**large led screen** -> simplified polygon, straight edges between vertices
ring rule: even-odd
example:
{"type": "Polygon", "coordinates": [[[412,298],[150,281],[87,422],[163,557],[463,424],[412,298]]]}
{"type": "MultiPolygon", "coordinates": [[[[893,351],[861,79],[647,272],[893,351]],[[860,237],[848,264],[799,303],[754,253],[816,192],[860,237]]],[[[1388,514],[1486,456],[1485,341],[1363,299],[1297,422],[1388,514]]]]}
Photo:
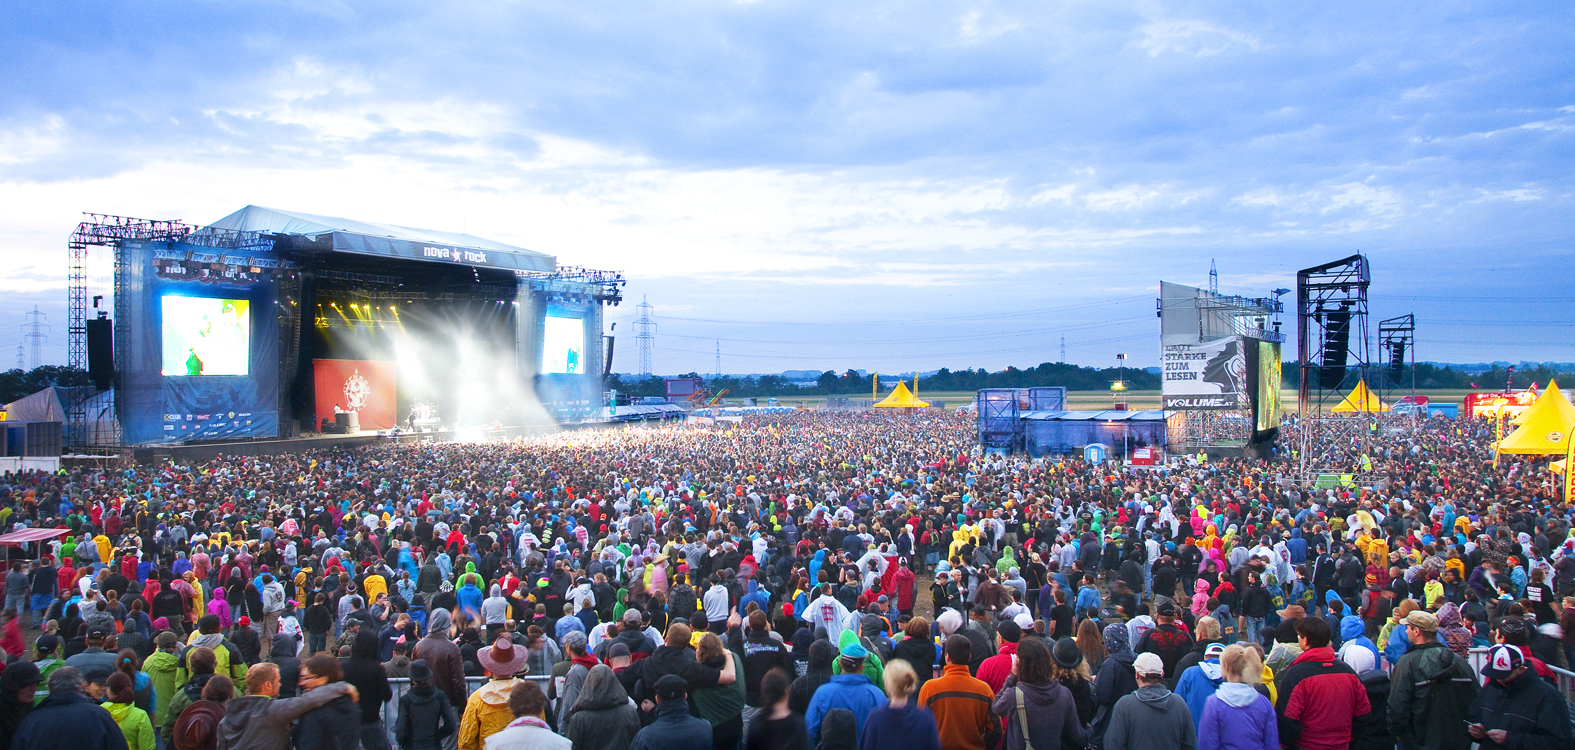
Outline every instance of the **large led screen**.
{"type": "Polygon", "coordinates": [[[1260,432],[1277,428],[1280,424],[1282,372],[1280,344],[1264,341],[1258,341],[1258,399],[1255,429],[1260,432]]]}
{"type": "Polygon", "coordinates": [[[548,374],[556,373],[573,374],[580,374],[584,372],[584,321],[579,318],[556,317],[548,315],[545,319],[544,337],[542,361],[542,372],[548,374]]]}
{"type": "Polygon", "coordinates": [[[248,300],[176,296],[162,296],[162,359],[161,374],[165,376],[243,376],[248,374],[249,351],[251,328],[248,300]]]}

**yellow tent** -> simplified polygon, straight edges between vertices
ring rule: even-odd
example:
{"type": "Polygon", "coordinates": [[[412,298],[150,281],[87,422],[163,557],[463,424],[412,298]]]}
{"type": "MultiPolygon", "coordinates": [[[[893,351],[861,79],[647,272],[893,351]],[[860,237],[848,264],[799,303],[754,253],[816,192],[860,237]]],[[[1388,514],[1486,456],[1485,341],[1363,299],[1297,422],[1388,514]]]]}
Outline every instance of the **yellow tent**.
{"type": "Polygon", "coordinates": [[[1548,388],[1524,415],[1521,425],[1498,444],[1498,452],[1502,454],[1537,455],[1562,455],[1568,453],[1568,441],[1575,426],[1575,408],[1554,383],[1550,383],[1548,388]]]}
{"type": "Polygon", "coordinates": [[[921,401],[911,393],[903,382],[899,381],[898,387],[887,398],[873,405],[877,408],[925,408],[929,406],[928,402],[921,401]]]}
{"type": "Polygon", "coordinates": [[[1364,380],[1359,380],[1359,382],[1341,403],[1333,407],[1332,411],[1336,413],[1369,412],[1384,412],[1390,409],[1375,395],[1368,389],[1364,380]]]}

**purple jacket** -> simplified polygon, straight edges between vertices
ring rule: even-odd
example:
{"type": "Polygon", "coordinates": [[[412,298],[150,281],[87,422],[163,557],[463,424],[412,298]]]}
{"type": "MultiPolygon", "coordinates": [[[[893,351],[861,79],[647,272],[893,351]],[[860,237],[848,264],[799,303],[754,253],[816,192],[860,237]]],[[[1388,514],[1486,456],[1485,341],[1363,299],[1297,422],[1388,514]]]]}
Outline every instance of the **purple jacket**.
{"type": "Polygon", "coordinates": [[[1227,682],[1221,684],[1215,694],[1207,699],[1199,725],[1197,750],[1279,750],[1279,741],[1276,714],[1273,705],[1250,685],[1227,682]]]}

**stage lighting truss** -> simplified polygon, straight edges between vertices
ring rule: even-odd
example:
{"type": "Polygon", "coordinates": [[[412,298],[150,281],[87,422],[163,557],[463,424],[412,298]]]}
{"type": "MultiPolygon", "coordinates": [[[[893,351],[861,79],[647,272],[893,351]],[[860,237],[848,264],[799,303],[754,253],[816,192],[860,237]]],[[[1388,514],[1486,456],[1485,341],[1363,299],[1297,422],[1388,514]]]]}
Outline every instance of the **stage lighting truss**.
{"type": "Polygon", "coordinates": [[[1333,412],[1357,381],[1373,386],[1368,333],[1368,292],[1371,271],[1366,257],[1358,254],[1297,272],[1297,317],[1299,376],[1297,430],[1294,442],[1297,479],[1310,488],[1324,475],[1350,476],[1359,484],[1375,479],[1370,476],[1375,442],[1374,415],[1333,412]]]}
{"type": "Polygon", "coordinates": [[[1415,314],[1407,314],[1399,317],[1381,320],[1378,327],[1380,363],[1381,367],[1373,368],[1379,372],[1379,391],[1384,402],[1392,405],[1396,400],[1390,396],[1394,391],[1407,387],[1403,382],[1408,365],[1410,370],[1410,392],[1415,393],[1415,314]]]}
{"type": "Polygon", "coordinates": [[[549,294],[583,297],[583,302],[594,302],[616,307],[622,302],[622,290],[627,282],[621,271],[605,271],[574,266],[559,266],[553,271],[516,271],[517,276],[528,281],[533,290],[549,294]]]}
{"type": "MultiPolygon", "coordinates": [[[[129,281],[119,244],[128,240],[178,243],[229,252],[215,253],[190,253],[202,259],[165,257],[159,273],[175,272],[186,277],[210,277],[243,282],[292,266],[250,254],[273,251],[273,240],[259,233],[197,226],[178,220],[154,220],[86,212],[68,240],[68,366],[86,371],[87,367],[87,248],[94,245],[117,248],[114,258],[114,285],[116,306],[124,299],[129,281]]],[[[117,422],[106,431],[99,428],[100,421],[87,422],[85,405],[92,394],[82,389],[75,389],[66,406],[65,444],[79,451],[98,450],[118,451],[121,438],[117,422]]],[[[127,332],[122,328],[120,310],[116,310],[115,339],[124,340],[127,332]]]]}

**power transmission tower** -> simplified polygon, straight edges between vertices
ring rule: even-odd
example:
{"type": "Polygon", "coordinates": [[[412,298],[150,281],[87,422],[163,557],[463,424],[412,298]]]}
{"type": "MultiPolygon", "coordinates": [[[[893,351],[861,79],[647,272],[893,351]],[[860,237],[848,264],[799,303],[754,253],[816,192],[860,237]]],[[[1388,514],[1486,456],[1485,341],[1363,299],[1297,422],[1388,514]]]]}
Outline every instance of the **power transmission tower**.
{"type": "Polygon", "coordinates": [[[720,357],[720,350],[719,339],[716,343],[715,374],[716,378],[720,378],[721,374],[720,357]]]}
{"type": "Polygon", "coordinates": [[[1218,274],[1214,259],[1211,259],[1211,264],[1209,276],[1209,290],[1211,293],[1218,294],[1218,274]]]}
{"type": "Polygon", "coordinates": [[[43,346],[47,338],[51,326],[43,322],[47,317],[35,304],[35,309],[27,314],[28,322],[23,324],[24,338],[29,346],[29,369],[36,369],[43,365],[43,346]]]}
{"type": "Polygon", "coordinates": [[[21,371],[25,371],[25,343],[19,341],[17,348],[15,369],[21,371]]]}
{"type": "Polygon", "coordinates": [[[1066,362],[1066,348],[1065,337],[1063,334],[1060,338],[1060,357],[1058,361],[1063,364],[1066,362]]]}
{"type": "Polygon", "coordinates": [[[637,332],[636,337],[639,361],[639,374],[643,377],[649,377],[652,373],[652,356],[657,325],[652,318],[654,307],[649,304],[645,295],[642,295],[642,302],[636,306],[639,316],[635,323],[637,332]]]}

